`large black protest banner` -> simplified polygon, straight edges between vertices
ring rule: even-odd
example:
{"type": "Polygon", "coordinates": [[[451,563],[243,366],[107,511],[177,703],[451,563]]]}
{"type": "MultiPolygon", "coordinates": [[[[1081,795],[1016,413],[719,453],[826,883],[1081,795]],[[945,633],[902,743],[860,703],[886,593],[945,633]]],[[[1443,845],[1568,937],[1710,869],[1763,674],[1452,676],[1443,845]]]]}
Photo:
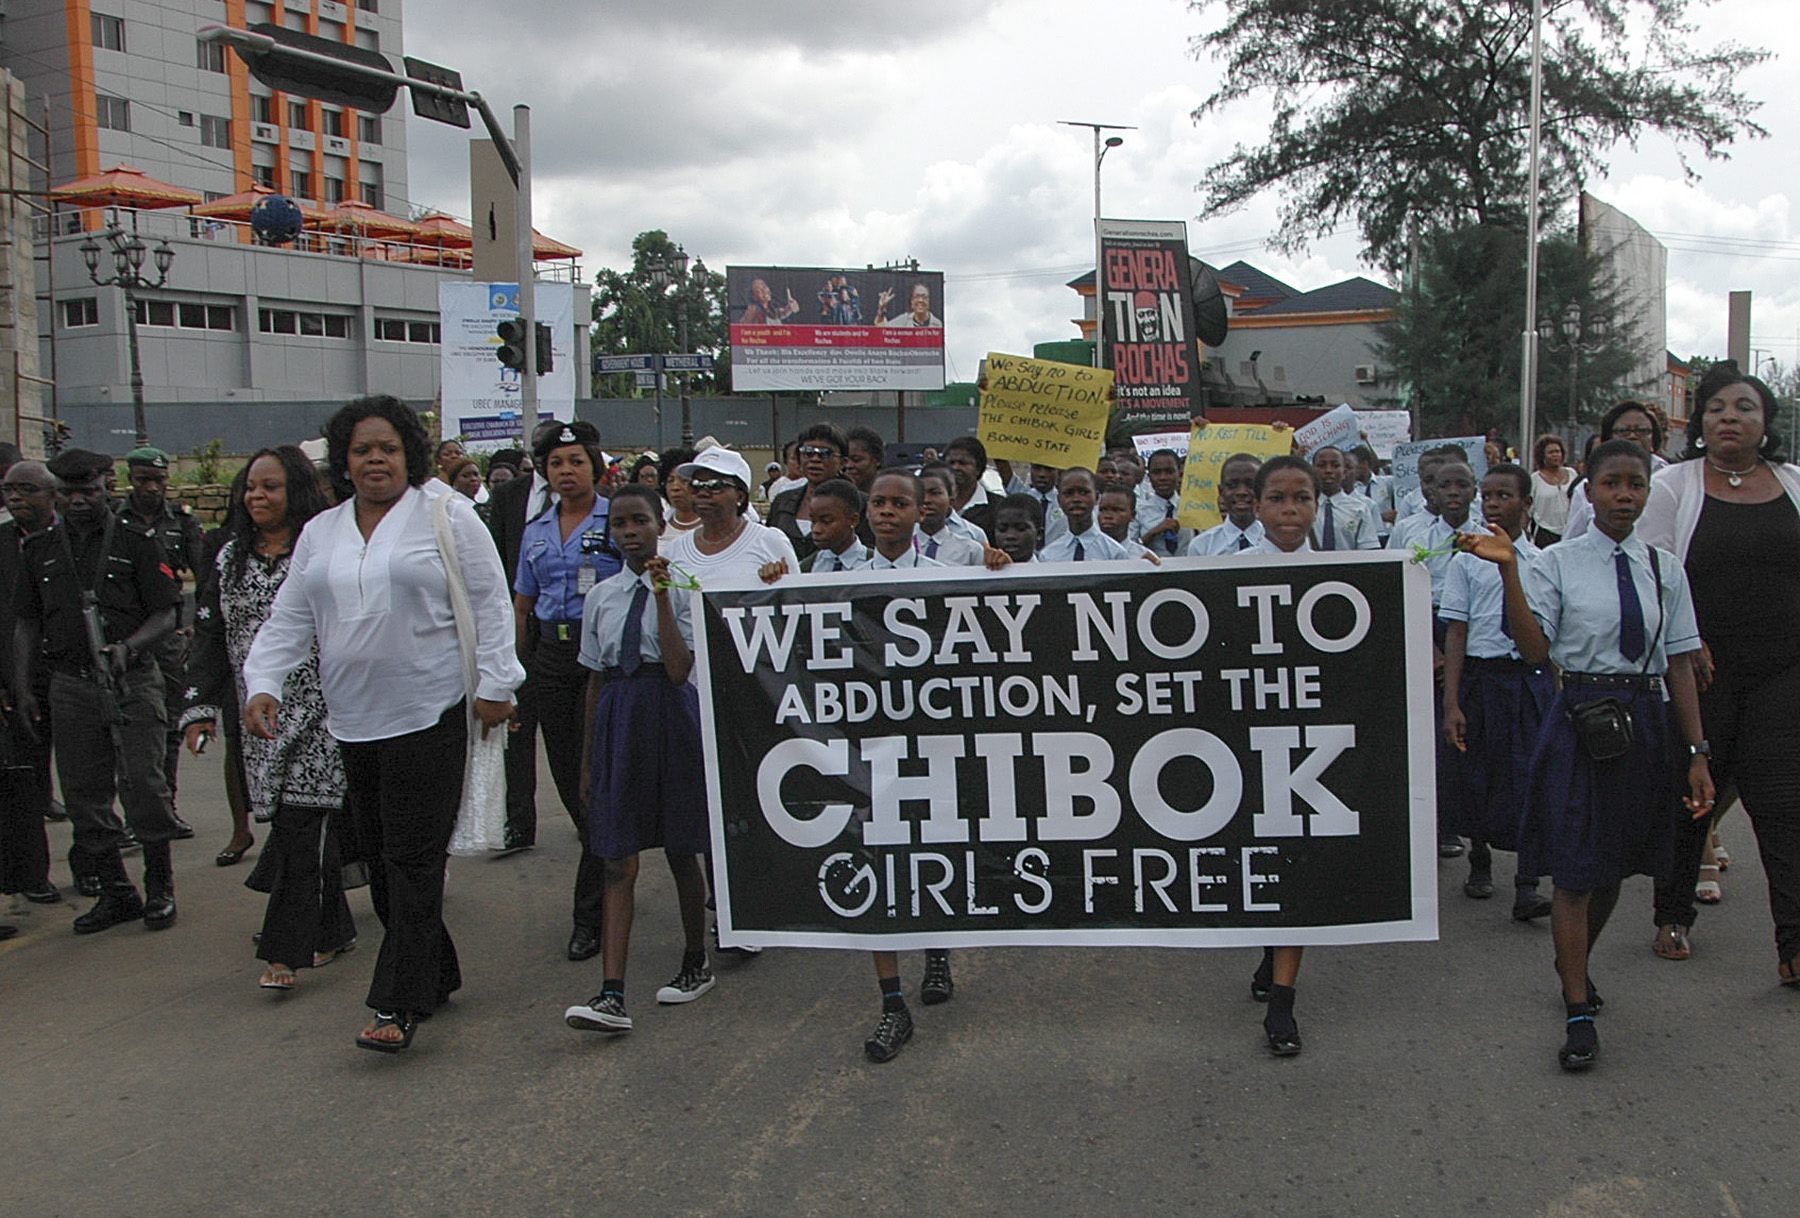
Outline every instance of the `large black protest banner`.
{"type": "Polygon", "coordinates": [[[1395,554],[1336,554],[1281,559],[1179,559],[1164,563],[1049,564],[1002,571],[862,572],[705,589],[697,647],[722,943],[883,948],[1017,944],[1296,945],[1436,938],[1436,852],[1428,574],[1395,554]]]}
{"type": "Polygon", "coordinates": [[[1190,282],[1185,224],[1179,221],[1139,221],[1104,219],[1097,221],[1099,238],[1099,309],[1103,340],[1103,365],[1114,370],[1116,397],[1113,427],[1132,433],[1187,429],[1199,405],[1200,373],[1190,282]]]}

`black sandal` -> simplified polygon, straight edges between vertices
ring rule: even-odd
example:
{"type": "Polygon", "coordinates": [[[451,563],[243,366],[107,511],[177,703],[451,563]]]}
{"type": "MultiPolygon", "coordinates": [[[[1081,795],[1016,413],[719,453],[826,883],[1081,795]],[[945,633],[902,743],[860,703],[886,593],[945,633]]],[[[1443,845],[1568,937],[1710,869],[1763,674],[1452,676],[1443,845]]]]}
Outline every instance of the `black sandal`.
{"type": "Polygon", "coordinates": [[[378,1039],[366,1033],[359,1034],[356,1040],[358,1047],[391,1054],[400,1052],[410,1046],[417,1027],[417,1017],[404,1012],[394,1013],[378,1011],[370,1032],[379,1032],[391,1027],[398,1027],[403,1034],[400,1040],[378,1039]]]}

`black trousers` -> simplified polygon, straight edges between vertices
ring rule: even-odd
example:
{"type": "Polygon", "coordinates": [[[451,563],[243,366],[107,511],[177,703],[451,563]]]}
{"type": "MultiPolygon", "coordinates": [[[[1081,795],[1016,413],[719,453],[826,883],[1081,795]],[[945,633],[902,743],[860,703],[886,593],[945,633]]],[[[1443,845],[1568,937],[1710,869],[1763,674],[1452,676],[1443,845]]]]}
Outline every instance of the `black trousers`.
{"type": "Polygon", "coordinates": [[[102,720],[98,694],[87,678],[59,671],[51,674],[49,695],[56,726],[55,756],[59,780],[75,836],[72,857],[79,875],[83,862],[93,864],[91,871],[124,874],[116,865],[127,824],[145,846],[169,842],[177,832],[162,770],[166,728],[162,679],[156,665],[144,662],[129,669],[120,683],[119,704],[125,721],[120,733],[122,756],[102,720]],[[114,808],[115,794],[125,817],[123,823],[114,808]]]}
{"type": "Polygon", "coordinates": [[[189,647],[189,637],[178,630],[158,645],[155,661],[163,679],[166,732],[164,744],[164,776],[172,812],[177,803],[177,779],[180,757],[185,734],[178,724],[185,706],[186,664],[189,647]]]}
{"type": "Polygon", "coordinates": [[[257,955],[259,959],[296,968],[310,967],[314,953],[339,948],[355,938],[355,924],[343,887],[341,850],[332,821],[339,813],[332,809],[277,806],[264,849],[264,861],[273,856],[273,875],[257,955]]]}
{"type": "MultiPolygon", "coordinates": [[[[510,736],[505,753],[506,805],[506,840],[508,845],[531,845],[535,843],[537,820],[535,804],[537,777],[537,758],[536,741],[538,722],[534,684],[529,676],[515,694],[517,730],[510,736]]],[[[534,647],[538,635],[535,619],[526,624],[528,651],[534,647]]]]}
{"type": "MultiPolygon", "coordinates": [[[[604,891],[604,863],[589,852],[585,793],[579,788],[588,671],[579,662],[579,640],[574,638],[561,640],[545,630],[532,652],[528,666],[537,711],[536,722],[542,733],[552,775],[558,794],[576,829],[582,847],[574,886],[572,919],[575,926],[597,930],[601,927],[604,891]]],[[[509,755],[525,732],[523,728],[509,743],[509,755]]]]}
{"type": "Polygon", "coordinates": [[[429,728],[377,741],[341,743],[350,808],[362,849],[370,859],[370,896],[385,931],[366,1002],[375,1011],[430,1013],[443,1003],[462,981],[455,947],[442,918],[447,847],[453,832],[462,791],[468,728],[464,704],[458,701],[429,728]]]}
{"type": "MultiPolygon", "coordinates": [[[[1752,825],[1766,875],[1778,957],[1785,962],[1800,954],[1800,720],[1794,713],[1800,702],[1800,664],[1770,672],[1753,671],[1750,665],[1720,666],[1712,684],[1700,697],[1701,722],[1714,751],[1713,778],[1721,789],[1734,784],[1752,825]]],[[[1694,819],[1679,805],[1670,812],[1679,819],[1670,871],[1656,884],[1656,924],[1693,926],[1696,914],[1694,891],[1711,821],[1694,819]]]]}
{"type": "Polygon", "coordinates": [[[45,819],[50,809],[50,779],[52,718],[46,680],[36,692],[42,718],[34,727],[35,741],[11,724],[0,726],[10,737],[10,767],[0,774],[0,894],[44,891],[50,887],[49,872],[50,859],[45,819]]]}

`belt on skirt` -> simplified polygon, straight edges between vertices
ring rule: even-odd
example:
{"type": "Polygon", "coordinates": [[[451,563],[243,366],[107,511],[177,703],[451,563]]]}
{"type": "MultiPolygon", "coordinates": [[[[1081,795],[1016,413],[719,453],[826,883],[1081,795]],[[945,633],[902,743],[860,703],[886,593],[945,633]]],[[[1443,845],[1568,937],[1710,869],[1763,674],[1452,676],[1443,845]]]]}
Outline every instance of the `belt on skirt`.
{"type": "Polygon", "coordinates": [[[1643,674],[1599,674],[1572,672],[1563,672],[1562,679],[1564,686],[1583,686],[1591,688],[1627,690],[1651,693],[1660,693],[1664,687],[1661,675],[1643,674]]]}
{"type": "Polygon", "coordinates": [[[537,620],[541,639],[563,642],[579,641],[582,622],[580,618],[563,620],[537,620]]]}
{"type": "Polygon", "coordinates": [[[632,673],[626,673],[622,667],[614,666],[602,669],[599,674],[607,681],[638,679],[651,676],[666,679],[667,674],[664,663],[646,660],[632,673]]]}

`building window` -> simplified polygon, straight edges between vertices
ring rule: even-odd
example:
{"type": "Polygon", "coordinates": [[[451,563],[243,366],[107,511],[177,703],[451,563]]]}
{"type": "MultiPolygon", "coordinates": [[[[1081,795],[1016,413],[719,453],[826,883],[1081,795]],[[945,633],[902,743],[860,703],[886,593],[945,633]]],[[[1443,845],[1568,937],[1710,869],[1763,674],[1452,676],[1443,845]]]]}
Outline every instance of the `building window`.
{"type": "Polygon", "coordinates": [[[325,314],[266,308],[259,310],[259,328],[262,333],[284,334],[337,339],[349,339],[351,316],[342,314],[325,314]]]}
{"type": "Polygon", "coordinates": [[[218,73],[227,73],[227,49],[222,43],[197,42],[197,66],[200,70],[218,73]]]}
{"type": "Polygon", "coordinates": [[[290,100],[288,104],[288,126],[293,129],[304,130],[311,130],[309,122],[308,107],[304,101],[296,101],[290,100]]]}
{"type": "Polygon", "coordinates": [[[253,180],[256,184],[272,190],[276,189],[275,176],[275,166],[256,164],[251,166],[251,172],[253,180]]]}
{"type": "Polygon", "coordinates": [[[94,296],[62,300],[63,325],[65,329],[98,325],[97,300],[94,296]]]}
{"type": "Polygon", "coordinates": [[[192,112],[184,111],[178,111],[177,114],[178,125],[185,127],[193,127],[195,124],[195,117],[192,112]]]}
{"type": "Polygon", "coordinates": [[[199,122],[201,143],[206,146],[227,149],[231,148],[230,122],[228,118],[201,114],[199,122]]]}
{"type": "Polygon", "coordinates": [[[372,207],[379,209],[384,208],[384,179],[382,165],[378,162],[363,160],[360,165],[360,197],[362,201],[372,207]]]}
{"type": "Polygon", "coordinates": [[[127,99],[96,93],[96,124],[99,128],[124,132],[130,131],[129,108],[127,99]]]}
{"type": "Polygon", "coordinates": [[[121,17],[91,13],[91,40],[94,48],[123,52],[125,48],[124,24],[121,17]]]}
{"type": "Polygon", "coordinates": [[[275,123],[275,109],[272,97],[264,95],[252,95],[251,99],[252,109],[252,121],[271,125],[275,123]]]}
{"type": "Polygon", "coordinates": [[[356,45],[364,49],[379,51],[380,47],[379,35],[375,30],[359,27],[356,31],[356,45]]]}
{"type": "Polygon", "coordinates": [[[332,207],[345,201],[345,182],[342,178],[327,176],[323,178],[324,190],[323,202],[332,207]]]}
{"type": "Polygon", "coordinates": [[[180,329],[235,331],[235,309],[230,306],[210,305],[183,302],[179,304],[177,321],[180,329]]]}
{"type": "Polygon", "coordinates": [[[437,345],[441,340],[440,322],[414,321],[397,318],[379,318],[375,319],[375,338],[382,341],[437,345]]]}
{"type": "Polygon", "coordinates": [[[379,116],[371,115],[360,115],[358,123],[360,143],[379,146],[382,142],[381,120],[379,116]]]}
{"type": "Polygon", "coordinates": [[[141,326],[165,327],[174,328],[177,323],[176,302],[164,300],[145,300],[139,299],[135,301],[136,322],[141,326]]]}
{"type": "Polygon", "coordinates": [[[356,0],[356,6],[359,10],[374,13],[379,13],[378,0],[356,0]]]}
{"type": "Polygon", "coordinates": [[[323,133],[328,136],[342,138],[345,134],[344,112],[333,109],[322,109],[323,133]]]}
{"type": "Polygon", "coordinates": [[[293,197],[303,199],[310,199],[314,198],[312,183],[312,177],[310,171],[295,170],[290,169],[289,175],[290,181],[290,193],[293,197]]]}

